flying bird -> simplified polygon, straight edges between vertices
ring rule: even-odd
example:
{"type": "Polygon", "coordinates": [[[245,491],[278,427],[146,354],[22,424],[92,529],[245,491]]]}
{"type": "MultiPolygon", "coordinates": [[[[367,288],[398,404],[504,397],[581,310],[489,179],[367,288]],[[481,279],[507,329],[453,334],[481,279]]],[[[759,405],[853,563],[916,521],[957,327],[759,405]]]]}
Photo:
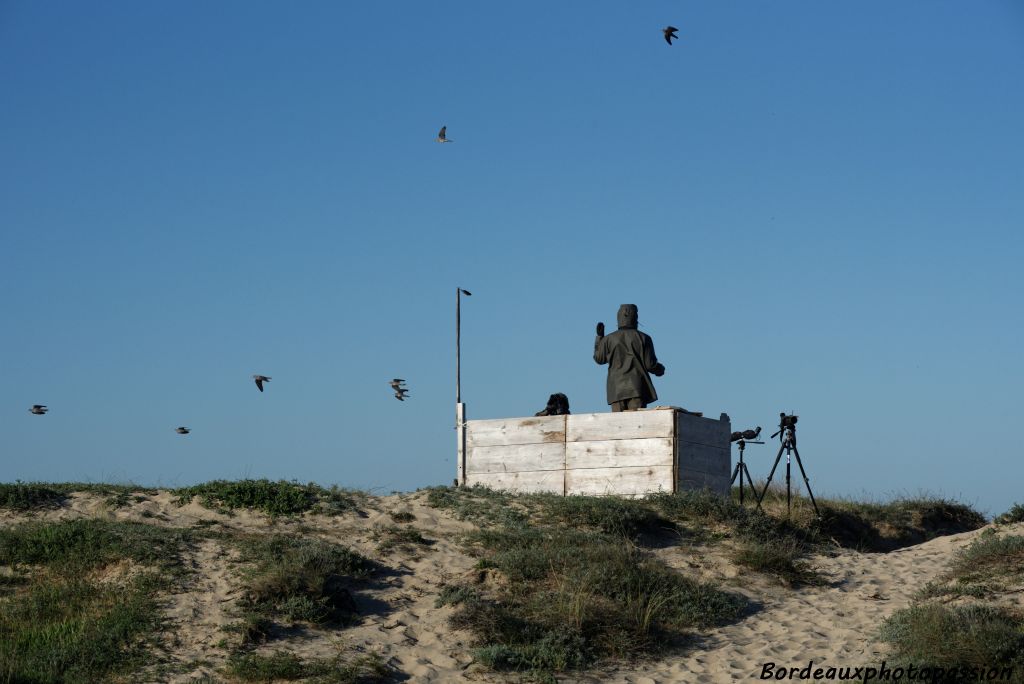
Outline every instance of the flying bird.
{"type": "Polygon", "coordinates": [[[677,33],[678,29],[672,26],[668,26],[663,29],[664,38],[669,45],[672,45],[672,39],[678,39],[677,33]]]}
{"type": "Polygon", "coordinates": [[[398,391],[404,389],[400,386],[406,381],[405,380],[396,378],[389,382],[389,384],[393,390],[398,391]]]}
{"type": "Polygon", "coordinates": [[[395,398],[400,401],[404,401],[404,400],[408,395],[408,390],[404,388],[397,388],[395,394],[395,398]]]}
{"type": "Polygon", "coordinates": [[[446,126],[442,126],[436,139],[436,141],[440,143],[445,143],[452,142],[454,141],[446,137],[446,126]]]}
{"type": "Polygon", "coordinates": [[[181,426],[175,429],[178,434],[186,435],[184,434],[189,434],[191,430],[188,428],[183,426],[181,426]]]}
{"type": "Polygon", "coordinates": [[[47,406],[43,405],[33,405],[29,410],[32,414],[37,415],[44,415],[48,410],[47,406]]]}
{"type": "Polygon", "coordinates": [[[252,376],[254,379],[256,385],[260,392],[264,392],[263,383],[271,380],[271,378],[266,376],[256,374],[252,376]]]}

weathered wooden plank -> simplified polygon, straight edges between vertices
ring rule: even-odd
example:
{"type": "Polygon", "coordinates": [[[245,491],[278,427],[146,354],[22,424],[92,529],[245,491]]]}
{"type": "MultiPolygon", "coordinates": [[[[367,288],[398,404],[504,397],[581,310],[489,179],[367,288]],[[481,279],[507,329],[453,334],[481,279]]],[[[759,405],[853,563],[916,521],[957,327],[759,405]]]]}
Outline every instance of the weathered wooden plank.
{"type": "Polygon", "coordinates": [[[649,438],[643,439],[568,442],[565,446],[565,465],[569,469],[650,466],[671,466],[673,461],[673,444],[671,438],[649,438]]]}
{"type": "Polygon", "coordinates": [[[653,466],[567,470],[565,474],[565,494],[602,495],[606,494],[627,495],[636,495],[661,491],[672,492],[672,465],[664,466],[653,466]]]}
{"type": "Polygon", "coordinates": [[[677,412],[675,417],[676,423],[676,437],[681,442],[687,442],[729,448],[731,432],[731,424],[727,421],[716,420],[677,412]]]}
{"type": "Polygon", "coordinates": [[[543,416],[541,417],[497,419],[469,421],[467,425],[467,447],[546,443],[565,443],[565,424],[566,416],[543,416]]]}
{"type": "Polygon", "coordinates": [[[506,490],[521,493],[533,493],[546,492],[562,494],[564,487],[564,471],[521,472],[513,473],[480,473],[467,475],[467,482],[468,486],[477,485],[485,486],[498,490],[506,490]]]}
{"type": "Polygon", "coordinates": [[[674,433],[674,411],[643,410],[617,413],[604,413],[574,414],[567,417],[566,426],[566,442],[597,441],[620,439],[638,439],[659,437],[670,438],[674,433]]]}
{"type": "Polygon", "coordinates": [[[562,470],[565,466],[565,443],[552,443],[508,445],[494,446],[477,446],[469,448],[469,456],[467,464],[467,472],[471,474],[533,471],[562,470]]]}

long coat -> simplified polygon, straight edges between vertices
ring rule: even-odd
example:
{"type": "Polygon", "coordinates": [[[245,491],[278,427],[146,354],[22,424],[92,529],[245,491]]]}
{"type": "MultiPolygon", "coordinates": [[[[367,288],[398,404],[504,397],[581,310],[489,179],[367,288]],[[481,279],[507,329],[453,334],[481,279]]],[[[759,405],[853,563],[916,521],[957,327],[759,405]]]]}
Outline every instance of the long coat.
{"type": "Polygon", "coordinates": [[[658,399],[649,372],[664,372],[656,357],[651,337],[637,330],[637,314],[635,305],[623,305],[618,312],[619,329],[609,335],[595,339],[594,359],[597,364],[609,364],[607,383],[607,404],[633,398],[640,398],[646,406],[658,399]]]}

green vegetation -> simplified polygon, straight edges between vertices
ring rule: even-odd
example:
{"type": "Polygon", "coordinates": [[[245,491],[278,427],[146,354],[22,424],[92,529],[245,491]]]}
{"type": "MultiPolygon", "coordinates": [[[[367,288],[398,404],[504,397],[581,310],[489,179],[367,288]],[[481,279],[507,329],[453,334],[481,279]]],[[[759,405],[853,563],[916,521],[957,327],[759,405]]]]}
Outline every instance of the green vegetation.
{"type": "Polygon", "coordinates": [[[920,593],[920,598],[944,596],[972,596],[978,598],[985,598],[1000,592],[1010,590],[1024,583],[1024,536],[1001,535],[988,528],[972,544],[958,552],[951,562],[948,571],[939,577],[937,581],[929,583],[920,593]]]}
{"type": "Polygon", "coordinates": [[[959,674],[942,681],[977,681],[994,678],[999,671],[1012,667],[1014,677],[1000,681],[1024,682],[1024,617],[1015,598],[1007,596],[1019,592],[1024,581],[1024,537],[1002,534],[991,528],[985,530],[952,558],[945,572],[919,592],[912,607],[895,612],[882,626],[880,637],[892,645],[894,655],[899,661],[921,667],[959,669],[959,674]],[[950,602],[945,605],[929,600],[935,598],[950,602]]]}
{"type": "Polygon", "coordinates": [[[415,520],[415,515],[408,511],[390,511],[390,518],[397,523],[408,523],[415,520]]]}
{"type": "Polygon", "coordinates": [[[995,519],[995,522],[1001,524],[1008,524],[1024,522],[1024,505],[1017,503],[1012,506],[1010,510],[1002,514],[995,519]]]}
{"type": "Polygon", "coordinates": [[[678,643],[689,629],[736,621],[746,607],[745,600],[678,574],[636,543],[678,537],[677,525],[648,502],[614,497],[511,495],[479,488],[432,488],[427,498],[430,505],[451,510],[457,517],[474,521],[482,528],[463,537],[468,550],[479,557],[480,585],[446,585],[438,599],[438,605],[453,605],[452,625],[474,633],[477,659],[490,667],[549,677],[555,672],[586,667],[602,660],[652,654],[678,643]]]}
{"type": "Polygon", "coordinates": [[[227,673],[243,682],[264,682],[305,680],[310,684],[358,684],[384,681],[390,671],[377,654],[369,654],[346,660],[340,659],[314,659],[304,660],[293,654],[280,651],[267,656],[252,654],[237,654],[228,661],[227,673]]]}
{"type": "Polygon", "coordinates": [[[191,539],[186,532],[135,523],[94,520],[79,520],[57,523],[28,523],[0,530],[0,567],[12,567],[14,574],[0,586],[0,682],[104,682],[110,675],[128,673],[144,664],[145,650],[162,626],[155,595],[181,579],[185,571],[180,562],[180,554],[191,539]]]}
{"type": "Polygon", "coordinates": [[[512,525],[525,522],[528,517],[524,509],[515,503],[517,496],[508,493],[494,490],[484,487],[427,487],[427,505],[436,508],[450,510],[457,519],[471,522],[479,526],[512,525]]]}
{"type": "Polygon", "coordinates": [[[885,503],[856,502],[845,500],[819,500],[823,518],[821,532],[844,546],[869,551],[888,551],[925,542],[936,537],[979,529],[986,524],[985,516],[967,505],[943,498],[921,497],[901,498],[885,503]]]}
{"type": "Polygon", "coordinates": [[[978,680],[977,676],[970,676],[966,673],[972,670],[988,673],[992,668],[1013,668],[1015,678],[1007,681],[1022,682],[1024,677],[1024,623],[1019,616],[1002,609],[978,604],[947,606],[925,603],[898,611],[882,625],[881,638],[893,645],[896,659],[919,668],[961,668],[962,678],[950,679],[956,681],[978,680]]]}
{"type": "Polygon", "coordinates": [[[478,659],[499,670],[549,672],[584,667],[602,659],[653,653],[681,638],[688,628],[729,622],[738,618],[745,606],[745,600],[680,575],[646,552],[614,536],[594,531],[522,526],[512,528],[482,530],[469,536],[467,542],[480,556],[479,567],[496,571],[500,581],[488,587],[448,586],[439,598],[439,603],[456,605],[452,625],[475,633],[478,659]]]}
{"type": "MultiPolygon", "coordinates": [[[[156,493],[156,489],[142,487],[132,484],[60,483],[24,483],[19,481],[14,483],[0,483],[0,509],[25,511],[59,507],[64,504],[69,494],[78,492],[102,495],[107,497],[106,502],[111,507],[118,507],[128,504],[134,494],[141,492],[149,494],[156,493]]],[[[138,501],[141,497],[135,496],[133,500],[138,501]]]]}
{"type": "Polygon", "coordinates": [[[36,509],[59,507],[66,498],[64,494],[51,486],[35,483],[23,483],[19,481],[12,484],[6,483],[0,483],[0,509],[6,509],[20,511],[24,511],[36,509]]]}
{"type": "Polygon", "coordinates": [[[328,489],[313,483],[303,485],[296,482],[246,479],[237,481],[218,480],[176,490],[179,505],[185,505],[198,496],[201,504],[209,508],[222,510],[249,509],[259,510],[272,516],[298,515],[307,512],[336,515],[357,509],[361,495],[356,492],[341,489],[335,486],[328,489]]]}
{"type": "Polygon", "coordinates": [[[643,533],[663,534],[675,532],[675,526],[641,500],[617,497],[577,496],[565,496],[553,494],[522,495],[519,499],[533,514],[533,520],[539,524],[564,526],[572,528],[595,530],[612,535],[634,538],[643,533]]]}
{"type": "Polygon", "coordinates": [[[236,540],[242,554],[242,560],[253,565],[246,575],[245,594],[240,602],[243,612],[239,627],[245,643],[266,640],[278,622],[347,625],[355,619],[356,607],[348,588],[356,581],[366,577],[377,567],[370,560],[344,547],[315,539],[280,535],[267,537],[249,537],[236,540]]]}
{"type": "Polygon", "coordinates": [[[378,552],[385,553],[396,549],[408,552],[413,551],[418,547],[428,547],[435,542],[426,538],[417,529],[410,527],[389,526],[376,528],[373,532],[373,539],[378,542],[378,552]]]}

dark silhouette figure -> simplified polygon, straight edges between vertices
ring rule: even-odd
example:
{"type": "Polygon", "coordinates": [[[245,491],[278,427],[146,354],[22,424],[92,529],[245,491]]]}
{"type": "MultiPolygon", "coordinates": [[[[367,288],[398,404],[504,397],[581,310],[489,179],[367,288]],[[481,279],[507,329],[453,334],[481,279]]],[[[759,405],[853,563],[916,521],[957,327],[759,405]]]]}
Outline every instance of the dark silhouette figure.
{"type": "Polygon", "coordinates": [[[32,414],[37,415],[45,415],[48,410],[47,406],[43,405],[33,405],[29,410],[32,414]]]}
{"type": "Polygon", "coordinates": [[[678,39],[677,33],[678,29],[671,26],[667,26],[663,31],[664,37],[666,41],[669,45],[672,45],[672,39],[678,39]]]}
{"type": "Polygon", "coordinates": [[[613,412],[641,409],[658,399],[650,374],[660,377],[665,373],[665,367],[657,361],[651,337],[637,330],[638,320],[638,307],[633,304],[622,304],[617,313],[618,330],[604,337],[604,323],[598,323],[594,352],[595,363],[609,365],[607,381],[607,401],[613,412]]]}
{"type": "Polygon", "coordinates": [[[543,416],[566,415],[570,414],[568,397],[562,393],[555,393],[550,396],[545,409],[535,413],[535,416],[543,416]]]}
{"type": "Polygon", "coordinates": [[[255,383],[260,392],[264,391],[263,383],[271,380],[271,378],[266,376],[260,375],[253,375],[255,383]]]}

